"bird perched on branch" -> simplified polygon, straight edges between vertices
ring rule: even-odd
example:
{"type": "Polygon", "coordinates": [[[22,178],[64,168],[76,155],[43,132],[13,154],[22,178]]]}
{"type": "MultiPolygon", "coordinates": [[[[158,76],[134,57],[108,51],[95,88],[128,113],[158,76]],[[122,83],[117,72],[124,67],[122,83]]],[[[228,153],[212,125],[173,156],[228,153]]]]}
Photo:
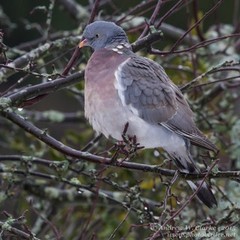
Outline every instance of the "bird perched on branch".
{"type": "MultiPolygon", "coordinates": [[[[112,22],[101,21],[97,21],[88,25],[83,32],[83,38],[78,47],[90,46],[94,51],[86,66],[85,73],[85,115],[89,120],[90,123],[96,131],[104,134],[107,138],[111,137],[119,141],[122,141],[122,134],[124,127],[128,124],[126,134],[131,137],[136,137],[138,143],[146,148],[156,148],[161,147],[168,153],[180,170],[189,173],[199,173],[200,171],[196,165],[190,153],[190,145],[193,144],[207,149],[216,153],[217,149],[214,144],[210,142],[196,126],[193,119],[193,113],[178,87],[171,81],[161,66],[157,63],[149,59],[136,55],[132,50],[126,34],[123,29],[112,22]]],[[[208,207],[212,207],[217,204],[216,200],[207,183],[205,181],[196,196],[208,207]]],[[[201,180],[196,181],[187,181],[191,188],[195,191],[201,182],[201,180]]]]}

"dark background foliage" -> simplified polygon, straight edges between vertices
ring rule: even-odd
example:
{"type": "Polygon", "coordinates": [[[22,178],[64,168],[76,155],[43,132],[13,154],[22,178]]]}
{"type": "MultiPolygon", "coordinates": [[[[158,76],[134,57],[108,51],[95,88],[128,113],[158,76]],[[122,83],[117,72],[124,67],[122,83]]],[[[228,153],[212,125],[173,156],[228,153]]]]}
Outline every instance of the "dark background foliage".
{"type": "Polygon", "coordinates": [[[189,0],[158,0],[137,1],[97,0],[93,1],[67,0],[44,0],[38,1],[12,0],[1,2],[0,9],[0,133],[0,223],[2,239],[158,239],[188,238],[197,239],[235,239],[239,236],[240,150],[239,90],[240,70],[239,58],[240,46],[240,4],[238,0],[211,0],[207,1],[189,0]],[[89,49],[83,49],[77,61],[71,68],[66,68],[80,39],[84,27],[90,22],[98,19],[114,21],[125,29],[135,52],[161,63],[173,81],[181,88],[195,113],[195,117],[198,127],[219,147],[219,154],[215,156],[198,148],[193,148],[192,152],[200,167],[208,166],[206,171],[198,176],[186,174],[177,171],[165,152],[160,149],[139,151],[132,153],[129,147],[127,155],[119,152],[113,141],[95,134],[84,118],[84,68],[91,53],[89,49]],[[215,209],[208,209],[195,199],[185,181],[190,178],[209,180],[219,204],[215,209]]]}

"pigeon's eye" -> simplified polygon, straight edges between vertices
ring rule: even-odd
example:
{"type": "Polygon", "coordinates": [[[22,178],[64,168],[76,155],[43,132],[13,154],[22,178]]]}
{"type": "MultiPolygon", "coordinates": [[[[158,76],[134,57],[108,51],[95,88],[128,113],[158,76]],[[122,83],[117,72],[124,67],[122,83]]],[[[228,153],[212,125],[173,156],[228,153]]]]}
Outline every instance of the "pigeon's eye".
{"type": "Polygon", "coordinates": [[[96,34],[95,37],[98,38],[99,38],[99,34],[96,34]]]}

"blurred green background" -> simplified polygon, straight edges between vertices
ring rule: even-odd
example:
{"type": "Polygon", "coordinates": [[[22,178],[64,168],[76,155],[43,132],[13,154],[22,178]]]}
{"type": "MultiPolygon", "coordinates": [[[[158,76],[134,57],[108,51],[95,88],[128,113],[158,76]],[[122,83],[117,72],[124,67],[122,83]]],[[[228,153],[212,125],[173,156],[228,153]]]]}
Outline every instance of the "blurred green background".
{"type": "MultiPolygon", "coordinates": [[[[62,154],[43,143],[16,125],[2,117],[0,121],[0,168],[1,172],[0,213],[1,239],[21,239],[17,233],[3,229],[4,222],[24,232],[35,234],[38,239],[147,239],[180,208],[192,193],[188,188],[185,179],[180,178],[172,185],[172,178],[155,173],[105,166],[71,158],[62,154]],[[47,161],[44,165],[42,161],[31,161],[35,158],[47,161]],[[37,172],[36,177],[28,172],[37,172]],[[28,162],[20,157],[27,156],[28,162]],[[23,171],[19,175],[16,171],[23,171]]],[[[219,170],[240,170],[240,158],[239,59],[240,45],[239,36],[226,37],[240,32],[240,1],[193,0],[195,1],[183,1],[183,5],[164,18],[163,38],[153,46],[163,53],[153,55],[148,48],[140,49],[138,54],[151,58],[163,65],[172,80],[180,87],[203,75],[196,84],[183,91],[195,113],[197,125],[220,149],[218,166],[212,171],[217,174],[219,170]],[[188,34],[189,40],[183,39],[176,48],[177,52],[172,53],[171,48],[192,25],[208,14],[208,16],[188,34]],[[187,50],[195,44],[200,44],[200,47],[187,50]],[[217,40],[208,45],[203,44],[212,39],[217,40]],[[208,12],[218,3],[214,11],[208,12]]],[[[58,0],[54,1],[42,0],[2,0],[0,6],[1,52],[1,71],[7,63],[18,59],[48,42],[54,45],[59,40],[72,37],[72,42],[59,45],[46,51],[42,56],[30,58],[28,63],[18,69],[12,69],[0,84],[0,90],[2,95],[16,91],[57,78],[54,74],[61,74],[72,55],[84,28],[88,23],[95,1],[58,0]],[[55,3],[51,14],[49,7],[51,3],[55,3]],[[40,73],[41,77],[37,77],[30,72],[40,73]]],[[[65,144],[78,150],[82,149],[97,136],[84,118],[84,82],[82,77],[77,84],[71,84],[62,90],[52,93],[41,101],[31,106],[23,108],[12,108],[15,113],[65,144]]],[[[239,229],[239,179],[233,181],[229,178],[212,179],[213,190],[219,203],[218,208],[209,210],[194,200],[167,226],[175,228],[177,234],[184,232],[186,238],[188,232],[186,226],[198,227],[200,233],[202,226],[213,226],[212,239],[225,239],[218,236],[217,227],[228,227],[233,240],[239,229]]],[[[157,1],[101,0],[95,14],[95,19],[116,21],[125,28],[131,42],[136,41],[154,11],[157,1]],[[132,10],[140,3],[148,3],[144,8],[132,10]]],[[[158,150],[139,151],[131,161],[151,165],[159,165],[166,169],[175,169],[165,152],[158,150]]],[[[91,153],[106,157],[114,155],[113,142],[102,137],[96,144],[86,149],[91,153]]],[[[84,70],[91,53],[90,49],[84,49],[82,55],[68,75],[84,70]]],[[[211,158],[205,151],[193,149],[193,156],[199,160],[201,167],[212,163],[211,158]]],[[[161,6],[156,22],[169,12],[172,7],[180,1],[174,0],[165,0],[161,6]]],[[[175,231],[163,230],[164,239],[171,239],[168,234],[175,231]]]]}

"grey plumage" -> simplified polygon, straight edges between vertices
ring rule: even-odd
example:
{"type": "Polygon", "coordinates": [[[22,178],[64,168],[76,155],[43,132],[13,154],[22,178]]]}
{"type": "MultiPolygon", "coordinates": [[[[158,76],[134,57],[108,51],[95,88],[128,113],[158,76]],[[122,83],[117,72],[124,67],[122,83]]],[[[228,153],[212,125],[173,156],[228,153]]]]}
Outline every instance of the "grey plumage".
{"type": "MultiPolygon", "coordinates": [[[[126,123],[129,123],[127,134],[131,136],[136,136],[138,142],[143,146],[147,148],[161,147],[165,149],[174,161],[180,170],[192,173],[198,173],[200,172],[192,158],[189,149],[190,142],[191,143],[215,152],[217,151],[215,145],[208,140],[196,126],[193,119],[193,113],[178,87],[171,81],[161,66],[152,60],[138,56],[131,51],[131,48],[125,33],[121,28],[112,23],[101,21],[90,24],[84,31],[83,36],[85,38],[84,43],[92,47],[95,51],[88,62],[85,73],[85,114],[96,131],[101,132],[107,137],[111,136],[117,140],[122,140],[122,132],[126,123]]],[[[198,194],[199,199],[209,207],[216,205],[216,200],[207,183],[204,183],[198,194]]],[[[191,188],[195,191],[200,182],[198,181],[194,182],[188,181],[191,188]]]]}

